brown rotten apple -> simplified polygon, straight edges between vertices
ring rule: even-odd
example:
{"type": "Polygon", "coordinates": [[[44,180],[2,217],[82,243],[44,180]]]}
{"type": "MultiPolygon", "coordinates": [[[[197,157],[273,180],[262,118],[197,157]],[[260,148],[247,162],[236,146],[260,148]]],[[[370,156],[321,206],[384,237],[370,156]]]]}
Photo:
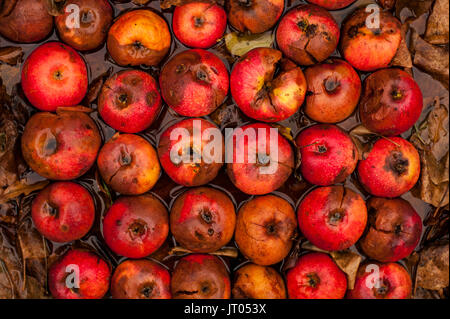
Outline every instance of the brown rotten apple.
{"type": "Polygon", "coordinates": [[[352,66],[361,71],[373,71],[377,69],[387,67],[395,55],[402,39],[401,30],[401,23],[389,12],[380,10],[379,17],[379,26],[375,26],[367,25],[368,16],[372,14],[370,11],[366,11],[364,7],[354,12],[345,22],[342,27],[342,40],[340,45],[343,56],[352,66]]]}
{"type": "Polygon", "coordinates": [[[292,246],[297,224],[294,210],[290,204],[285,200],[279,197],[272,195],[264,195],[266,196],[256,197],[244,204],[239,210],[236,224],[235,241],[243,255],[256,264],[261,265],[270,265],[278,263],[287,256],[292,246]]]}
{"type": "Polygon", "coordinates": [[[276,37],[279,48],[286,56],[301,65],[311,65],[317,62],[321,62],[330,56],[335,50],[339,41],[340,32],[339,27],[331,14],[323,8],[313,5],[305,4],[307,5],[300,5],[289,11],[281,20],[278,27],[276,37]]]}
{"type": "Polygon", "coordinates": [[[261,33],[268,30],[274,26],[282,14],[284,9],[284,0],[231,0],[227,2],[228,10],[228,17],[230,24],[240,32],[261,33]]]}
{"type": "Polygon", "coordinates": [[[282,62],[282,70],[280,74],[275,76],[276,68],[282,57],[282,52],[269,48],[255,48],[246,54],[235,64],[230,78],[231,88],[231,93],[238,107],[248,116],[257,120],[267,122],[276,122],[284,120],[288,118],[298,111],[304,101],[306,90],[306,81],[301,68],[289,61],[282,62]]]}
{"type": "Polygon", "coordinates": [[[127,12],[119,17],[112,26],[109,31],[107,41],[108,51],[115,62],[122,66],[130,65],[134,66],[139,65],[146,65],[150,66],[157,65],[164,57],[170,48],[171,42],[171,35],[167,24],[165,20],[157,14],[149,10],[142,9],[127,12]]]}

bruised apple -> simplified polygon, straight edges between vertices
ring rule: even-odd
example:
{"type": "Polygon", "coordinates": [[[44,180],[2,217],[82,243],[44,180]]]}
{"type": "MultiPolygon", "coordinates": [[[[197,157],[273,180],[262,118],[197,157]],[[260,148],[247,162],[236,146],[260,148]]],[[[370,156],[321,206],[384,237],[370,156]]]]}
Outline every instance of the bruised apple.
{"type": "Polygon", "coordinates": [[[157,14],[152,11],[144,9],[140,9],[127,12],[117,18],[109,31],[107,39],[107,44],[108,52],[116,63],[122,66],[132,65],[133,66],[143,65],[152,66],[157,65],[169,51],[171,43],[171,35],[167,24],[165,20],[157,14]]]}
{"type": "Polygon", "coordinates": [[[235,230],[236,218],[234,205],[230,198],[223,192],[213,188],[201,187],[199,188],[190,189],[177,198],[173,204],[170,215],[170,229],[177,242],[186,248],[194,252],[208,253],[216,251],[227,244],[232,238],[235,230]]]}
{"type": "Polygon", "coordinates": [[[228,14],[228,19],[231,25],[240,32],[261,33],[268,30],[274,26],[282,14],[284,9],[284,0],[231,0],[227,2],[228,14]]]}
{"type": "Polygon", "coordinates": [[[306,81],[301,68],[289,61],[285,61],[281,64],[282,72],[275,76],[275,72],[283,54],[277,50],[269,48],[255,48],[244,55],[234,66],[230,78],[232,96],[239,108],[248,116],[259,121],[270,122],[276,122],[284,120],[296,113],[301,106],[305,98],[306,88],[306,81]]]}
{"type": "Polygon", "coordinates": [[[223,262],[217,257],[211,255],[201,254],[192,254],[180,259],[176,265],[172,275],[171,288],[173,299],[230,299],[231,291],[231,285],[228,272],[223,262]]]}
{"type": "Polygon", "coordinates": [[[23,156],[28,165],[36,172],[43,177],[54,180],[70,180],[75,179],[85,174],[92,166],[95,162],[102,140],[98,129],[94,121],[87,115],[81,112],[65,111],[61,111],[56,114],[45,112],[40,112],[35,114],[28,120],[23,133],[21,143],[23,156]]]}
{"type": "Polygon", "coordinates": [[[244,256],[254,263],[263,266],[276,264],[285,258],[288,254],[292,246],[296,231],[297,224],[294,210],[290,204],[285,200],[279,197],[272,195],[267,195],[256,197],[245,203],[240,209],[238,213],[236,226],[235,239],[237,245],[244,256]]]}
{"type": "Polygon", "coordinates": [[[199,49],[193,49],[180,52],[170,59],[170,61],[162,67],[160,78],[160,84],[162,96],[165,102],[175,111],[182,116],[197,117],[208,115],[218,108],[224,101],[228,93],[229,81],[229,75],[224,63],[213,53],[199,49]]]}
{"type": "Polygon", "coordinates": [[[224,153],[224,144],[223,137],[219,129],[212,123],[202,118],[184,119],[183,120],[171,126],[161,135],[158,147],[158,156],[162,166],[169,177],[177,183],[188,187],[204,185],[215,179],[223,165],[224,153]],[[211,142],[213,149],[208,148],[211,142]],[[198,132],[199,136],[195,136],[194,132],[198,132]],[[177,156],[172,155],[175,151],[177,156]]]}

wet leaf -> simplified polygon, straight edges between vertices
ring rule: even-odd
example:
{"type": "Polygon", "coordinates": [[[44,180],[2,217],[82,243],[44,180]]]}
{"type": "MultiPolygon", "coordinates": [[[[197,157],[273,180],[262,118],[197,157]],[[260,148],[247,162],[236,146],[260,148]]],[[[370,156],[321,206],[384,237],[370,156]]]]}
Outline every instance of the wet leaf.
{"type": "Polygon", "coordinates": [[[349,134],[355,145],[358,151],[359,160],[364,160],[370,152],[372,148],[374,143],[378,137],[378,135],[368,129],[363,125],[359,125],[351,130],[349,134]]]}
{"type": "Polygon", "coordinates": [[[445,244],[447,245],[431,246],[424,249],[420,252],[420,260],[417,269],[416,284],[416,288],[422,288],[432,290],[440,290],[449,286],[449,243],[445,244]]]}
{"type": "Polygon", "coordinates": [[[449,44],[449,0],[435,0],[430,16],[428,18],[425,36],[424,38],[428,43],[435,44],[449,44]]]}
{"type": "Polygon", "coordinates": [[[10,64],[8,65],[14,66],[23,61],[23,57],[24,53],[21,47],[18,47],[8,46],[6,47],[1,47],[0,50],[0,62],[3,63],[10,64]]]}
{"type": "Polygon", "coordinates": [[[232,32],[225,35],[225,40],[226,46],[229,52],[234,55],[238,56],[242,56],[251,50],[258,47],[271,47],[274,41],[274,38],[272,32],[267,32],[260,34],[240,35],[236,32],[232,32]]]}
{"type": "Polygon", "coordinates": [[[94,79],[90,85],[88,92],[85,99],[87,105],[89,105],[95,101],[97,99],[105,81],[110,77],[113,71],[113,67],[110,67],[107,71],[102,74],[95,79],[94,79]]]}
{"type": "Polygon", "coordinates": [[[25,180],[21,180],[16,182],[8,187],[3,191],[0,190],[0,204],[5,203],[23,194],[24,195],[29,195],[31,192],[43,189],[43,188],[49,184],[49,181],[44,181],[40,182],[30,185],[26,184],[25,180]]]}

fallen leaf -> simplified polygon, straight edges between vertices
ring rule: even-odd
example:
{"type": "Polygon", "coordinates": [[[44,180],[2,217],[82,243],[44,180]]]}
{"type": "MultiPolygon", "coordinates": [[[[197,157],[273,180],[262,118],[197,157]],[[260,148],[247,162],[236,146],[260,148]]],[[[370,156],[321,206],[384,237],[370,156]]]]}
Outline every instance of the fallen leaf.
{"type": "Polygon", "coordinates": [[[97,99],[105,81],[110,77],[113,71],[113,69],[111,66],[108,70],[93,80],[89,87],[89,89],[85,99],[87,105],[89,105],[95,101],[97,99]]]}
{"type": "Polygon", "coordinates": [[[374,143],[379,135],[371,131],[361,124],[351,130],[349,134],[355,145],[358,151],[359,160],[364,160],[370,152],[372,148],[374,143]]]}
{"type": "Polygon", "coordinates": [[[428,43],[441,45],[442,44],[449,44],[449,0],[435,0],[430,16],[428,18],[425,36],[424,38],[428,43]]]}
{"type": "Polygon", "coordinates": [[[400,43],[400,45],[396,54],[391,62],[391,66],[395,66],[402,67],[407,69],[411,69],[413,65],[412,61],[411,54],[408,48],[406,36],[407,33],[410,26],[406,23],[402,25],[401,29],[402,39],[400,43]]]}
{"type": "MultiPolygon", "coordinates": [[[[192,2],[196,2],[199,0],[160,0],[160,5],[161,9],[168,9],[173,6],[178,6],[192,2]]],[[[224,0],[200,0],[201,2],[212,3],[216,3],[222,6],[224,5],[224,0]]],[[[138,1],[140,0],[136,0],[138,1]]]]}
{"type": "MultiPolygon", "coordinates": [[[[233,247],[225,247],[213,252],[209,253],[217,256],[223,256],[227,257],[236,258],[238,257],[238,252],[237,248],[233,247]]],[[[194,253],[190,250],[180,247],[176,246],[178,247],[174,247],[170,250],[169,255],[180,255],[190,254],[194,253]]]]}
{"type": "Polygon", "coordinates": [[[395,6],[395,14],[401,21],[403,23],[408,19],[416,19],[423,15],[427,13],[431,7],[433,0],[417,0],[413,1],[409,0],[397,0],[395,6]]]}
{"type": "Polygon", "coordinates": [[[440,290],[449,286],[449,244],[447,243],[446,245],[430,246],[424,249],[420,253],[420,260],[417,268],[416,283],[416,287],[432,290],[440,290]]]}
{"type": "Polygon", "coordinates": [[[1,47],[0,50],[0,62],[3,63],[10,64],[8,65],[14,66],[23,61],[23,57],[24,53],[21,47],[18,47],[8,46],[6,47],[1,47]]]}
{"type": "Polygon", "coordinates": [[[63,14],[63,10],[66,0],[47,0],[48,10],[49,14],[53,16],[58,16],[62,14],[63,14]]]}
{"type": "Polygon", "coordinates": [[[225,35],[224,39],[228,50],[232,54],[238,56],[242,56],[251,50],[255,48],[262,47],[271,47],[274,41],[274,37],[272,32],[269,31],[261,34],[240,35],[236,32],[232,32],[225,35]]]}
{"type": "Polygon", "coordinates": [[[79,105],[80,106],[64,107],[59,107],[56,109],[56,113],[59,114],[60,114],[63,112],[75,112],[90,113],[94,111],[93,109],[79,105]]]}
{"type": "Polygon", "coordinates": [[[4,191],[0,193],[0,204],[5,203],[23,194],[28,196],[31,192],[43,189],[45,187],[49,184],[49,181],[44,181],[29,185],[23,180],[19,180],[21,181],[16,181],[16,182],[5,189],[4,191]]]}

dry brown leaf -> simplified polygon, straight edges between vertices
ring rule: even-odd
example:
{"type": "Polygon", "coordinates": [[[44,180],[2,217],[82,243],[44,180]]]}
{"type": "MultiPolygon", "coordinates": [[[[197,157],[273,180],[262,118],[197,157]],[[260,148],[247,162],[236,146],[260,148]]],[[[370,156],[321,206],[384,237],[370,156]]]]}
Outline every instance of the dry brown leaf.
{"type": "Polygon", "coordinates": [[[408,48],[407,43],[406,35],[410,26],[406,23],[404,24],[403,24],[401,28],[402,40],[401,40],[399,48],[396,54],[391,62],[391,65],[394,66],[402,67],[407,69],[411,69],[413,65],[412,61],[411,54],[408,48]]]}
{"type": "Polygon", "coordinates": [[[49,184],[49,181],[44,181],[29,185],[23,180],[19,180],[21,181],[17,181],[13,184],[8,187],[1,193],[0,194],[0,204],[5,203],[23,194],[28,196],[31,192],[43,189],[45,187],[49,184]]]}
{"type": "Polygon", "coordinates": [[[416,281],[416,287],[432,290],[440,290],[449,286],[449,244],[446,245],[432,246],[423,249],[420,254],[420,259],[417,270],[416,281]]]}
{"type": "Polygon", "coordinates": [[[8,65],[14,66],[23,61],[23,57],[24,53],[21,47],[18,47],[8,46],[6,47],[1,47],[0,50],[0,62],[3,63],[10,64],[8,65]]]}
{"type": "Polygon", "coordinates": [[[89,87],[89,89],[85,99],[87,105],[89,105],[95,101],[97,99],[100,92],[103,86],[105,81],[110,77],[113,71],[113,69],[111,66],[108,70],[93,80],[89,87]]]}
{"type": "Polygon", "coordinates": [[[449,43],[449,0],[436,0],[433,6],[432,11],[428,19],[426,31],[424,39],[428,42],[432,44],[436,44],[440,45],[449,43]]]}

